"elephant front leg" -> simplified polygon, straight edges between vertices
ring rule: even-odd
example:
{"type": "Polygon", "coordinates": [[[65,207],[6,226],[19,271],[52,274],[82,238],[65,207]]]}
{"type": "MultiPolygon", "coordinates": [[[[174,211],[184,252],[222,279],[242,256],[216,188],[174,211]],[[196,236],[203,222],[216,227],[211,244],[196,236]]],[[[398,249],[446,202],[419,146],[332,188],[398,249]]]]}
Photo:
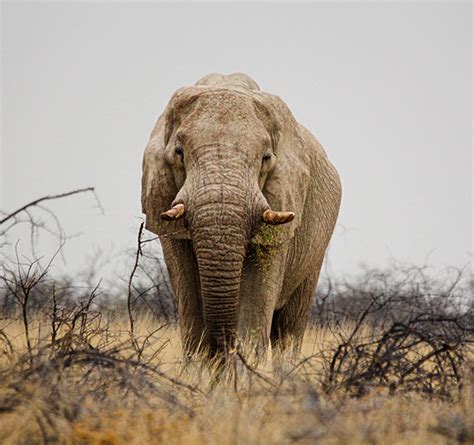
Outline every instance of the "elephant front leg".
{"type": "Polygon", "coordinates": [[[270,338],[272,317],[277,299],[281,292],[284,274],[286,250],[281,255],[274,258],[272,262],[264,269],[251,258],[246,259],[244,263],[244,271],[241,285],[239,327],[239,337],[242,350],[246,355],[254,357],[258,363],[266,360],[270,338]]]}
{"type": "Polygon", "coordinates": [[[273,354],[276,359],[281,358],[283,354],[289,351],[293,356],[297,356],[301,351],[302,344],[305,331],[308,321],[312,299],[318,279],[319,273],[319,268],[298,286],[289,298],[286,304],[280,309],[274,312],[271,325],[271,332],[270,336],[273,354]]]}
{"type": "Polygon", "coordinates": [[[201,352],[205,343],[203,337],[205,332],[200,294],[199,277],[197,263],[192,248],[191,241],[178,239],[165,239],[161,241],[165,260],[169,274],[172,287],[177,303],[181,338],[184,355],[186,358],[190,358],[197,353],[201,352]]]}

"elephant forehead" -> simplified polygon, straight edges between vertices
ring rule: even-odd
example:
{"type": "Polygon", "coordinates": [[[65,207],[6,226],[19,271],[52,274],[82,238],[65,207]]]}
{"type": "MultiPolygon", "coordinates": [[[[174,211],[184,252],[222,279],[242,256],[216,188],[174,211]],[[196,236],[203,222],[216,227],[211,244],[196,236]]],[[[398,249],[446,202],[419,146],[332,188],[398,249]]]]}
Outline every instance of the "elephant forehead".
{"type": "Polygon", "coordinates": [[[224,138],[229,136],[233,141],[244,140],[255,140],[262,141],[269,137],[265,127],[256,114],[252,98],[232,91],[220,91],[218,92],[211,92],[199,95],[193,111],[182,120],[180,133],[184,135],[194,136],[199,138],[214,137],[224,138]]]}
{"type": "Polygon", "coordinates": [[[232,119],[239,118],[243,119],[255,116],[253,105],[252,98],[247,95],[235,91],[223,89],[225,90],[218,90],[201,93],[197,99],[196,109],[195,110],[196,114],[202,114],[210,117],[215,116],[216,118],[223,119],[227,118],[232,119]]]}

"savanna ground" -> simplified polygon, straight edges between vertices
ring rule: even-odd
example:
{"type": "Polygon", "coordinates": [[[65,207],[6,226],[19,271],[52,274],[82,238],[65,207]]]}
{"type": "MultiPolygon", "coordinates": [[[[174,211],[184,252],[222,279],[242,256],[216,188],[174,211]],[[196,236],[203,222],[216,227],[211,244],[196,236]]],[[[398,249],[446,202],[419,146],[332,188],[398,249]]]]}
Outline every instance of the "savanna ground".
{"type": "MultiPolygon", "coordinates": [[[[122,289],[111,291],[99,280],[100,270],[79,285],[74,278],[57,278],[50,273],[51,264],[34,259],[28,261],[21,255],[3,256],[0,277],[0,444],[349,444],[437,444],[474,443],[474,354],[473,347],[474,307],[469,279],[465,271],[454,271],[436,279],[425,268],[405,267],[367,271],[351,282],[333,281],[323,276],[300,357],[257,364],[246,353],[244,344],[230,356],[228,369],[218,375],[198,358],[183,361],[174,307],[161,260],[151,239],[141,232],[134,252],[129,274],[122,289]]],[[[27,222],[38,230],[45,226],[33,213],[35,205],[27,205],[27,222]]],[[[3,247],[10,244],[4,220],[0,224],[3,247]]],[[[23,210],[7,220],[16,226],[23,210]]]]}

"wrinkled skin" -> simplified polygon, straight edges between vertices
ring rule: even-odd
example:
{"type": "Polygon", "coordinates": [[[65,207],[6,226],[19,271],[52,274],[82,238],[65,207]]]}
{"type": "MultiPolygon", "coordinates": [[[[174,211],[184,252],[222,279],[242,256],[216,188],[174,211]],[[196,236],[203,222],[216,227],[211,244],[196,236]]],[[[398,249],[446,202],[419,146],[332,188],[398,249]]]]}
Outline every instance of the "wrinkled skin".
{"type": "Polygon", "coordinates": [[[334,228],[340,205],[341,187],[338,175],[318,141],[304,127],[297,123],[287,106],[279,97],[263,92],[249,76],[242,74],[223,75],[211,74],[201,79],[195,86],[179,89],[173,96],[154,128],[144,155],[142,185],[142,205],[146,218],[146,228],[159,235],[178,308],[184,351],[188,356],[205,349],[211,356],[224,356],[241,340],[251,340],[258,350],[265,351],[270,339],[273,348],[281,351],[291,347],[294,352],[299,351],[307,322],[312,296],[316,287],[325,252],[334,228]],[[294,219],[283,216],[287,223],[273,226],[263,221],[263,212],[270,208],[277,212],[294,212],[294,219]],[[270,238],[270,247],[258,240],[270,238]]]}

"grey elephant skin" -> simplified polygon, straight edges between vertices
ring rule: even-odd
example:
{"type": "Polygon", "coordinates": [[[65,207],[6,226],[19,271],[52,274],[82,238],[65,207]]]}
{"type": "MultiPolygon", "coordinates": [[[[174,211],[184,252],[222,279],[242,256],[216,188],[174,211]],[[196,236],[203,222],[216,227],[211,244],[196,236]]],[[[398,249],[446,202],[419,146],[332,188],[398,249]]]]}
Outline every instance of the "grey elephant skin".
{"type": "Polygon", "coordinates": [[[213,357],[225,356],[243,342],[251,343],[258,350],[266,350],[270,341],[274,350],[299,352],[323,259],[335,225],[341,201],[341,186],[338,174],[320,144],[310,132],[296,121],[284,101],[277,96],[261,91],[255,81],[245,74],[209,74],[192,86],[181,88],[175,92],[153,130],[144,154],[142,184],[142,209],[146,216],[146,228],[159,236],[178,308],[180,328],[184,352],[188,356],[205,351],[213,357]]]}

